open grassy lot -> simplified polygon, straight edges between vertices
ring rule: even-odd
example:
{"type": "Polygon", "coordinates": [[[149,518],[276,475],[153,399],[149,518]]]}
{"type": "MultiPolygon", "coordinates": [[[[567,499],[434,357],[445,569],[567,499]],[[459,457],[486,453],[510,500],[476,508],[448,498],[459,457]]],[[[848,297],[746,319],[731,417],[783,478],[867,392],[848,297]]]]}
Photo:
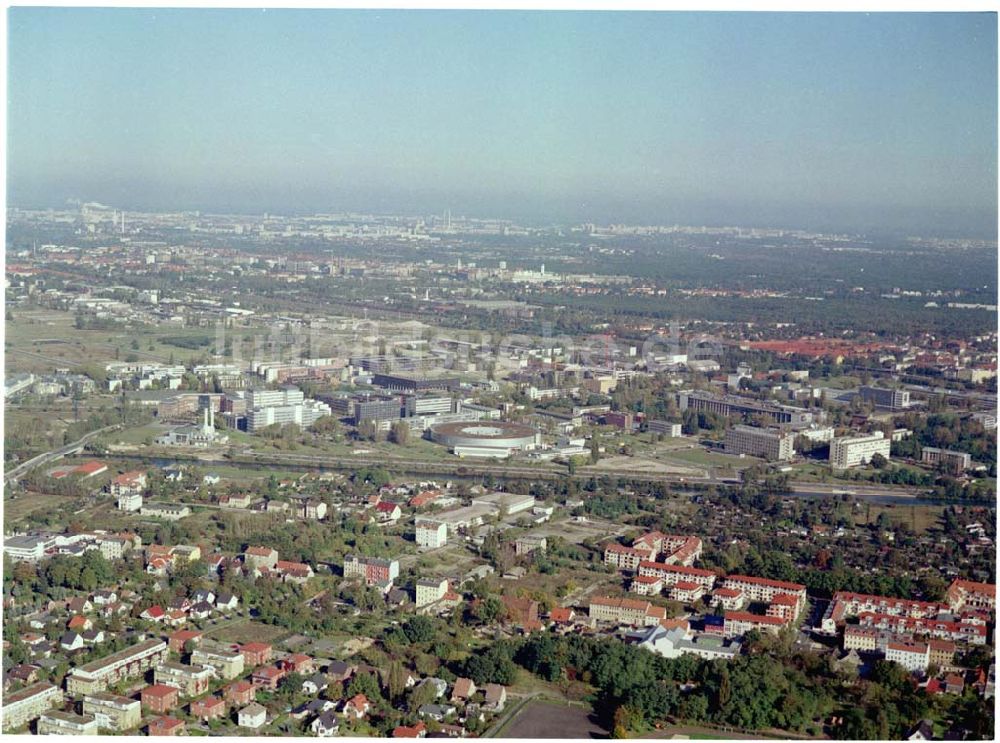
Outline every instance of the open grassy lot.
{"type": "MultiPolygon", "coordinates": [[[[54,366],[100,365],[134,356],[143,361],[168,362],[172,357],[177,364],[213,354],[217,341],[215,328],[188,328],[172,326],[117,326],[106,329],[76,329],[76,317],[70,312],[45,309],[18,309],[6,326],[7,372],[27,371],[51,372],[54,366]],[[136,344],[132,343],[138,338],[142,339],[136,344]]],[[[231,337],[238,348],[251,352],[257,336],[268,334],[267,329],[247,329],[226,330],[226,337],[231,337]]]]}
{"type": "Polygon", "coordinates": [[[885,512],[893,522],[904,524],[919,534],[939,525],[945,507],[937,505],[885,505],[864,503],[860,508],[854,511],[855,523],[862,525],[876,523],[881,513],[885,512]]]}
{"type": "Polygon", "coordinates": [[[28,492],[19,494],[13,498],[4,499],[4,519],[5,525],[13,525],[19,520],[36,511],[51,510],[73,503],[75,499],[69,496],[45,493],[28,492]]]}
{"type": "Polygon", "coordinates": [[[713,467],[726,470],[744,469],[762,461],[748,457],[742,458],[735,456],[714,452],[710,452],[700,448],[695,448],[671,452],[663,458],[668,461],[675,461],[707,467],[713,467]]]}
{"type": "Polygon", "coordinates": [[[258,642],[273,643],[283,636],[289,634],[289,631],[283,628],[264,624],[250,620],[243,620],[215,629],[209,630],[206,635],[221,642],[238,643],[242,644],[252,642],[258,642]]]}

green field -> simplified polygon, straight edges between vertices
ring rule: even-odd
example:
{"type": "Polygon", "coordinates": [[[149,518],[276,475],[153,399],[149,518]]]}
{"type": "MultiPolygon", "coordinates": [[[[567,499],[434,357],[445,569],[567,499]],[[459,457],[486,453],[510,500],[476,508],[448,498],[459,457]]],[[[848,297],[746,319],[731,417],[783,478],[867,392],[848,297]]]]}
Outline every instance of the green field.
{"type": "Polygon", "coordinates": [[[32,492],[30,493],[22,493],[13,498],[6,498],[3,503],[5,524],[11,525],[33,512],[44,510],[52,510],[73,503],[74,497],[53,494],[32,492]]]}
{"type": "Polygon", "coordinates": [[[222,627],[208,630],[205,635],[219,641],[242,644],[252,642],[258,642],[273,643],[283,636],[290,634],[286,629],[249,620],[241,620],[222,627]]]}

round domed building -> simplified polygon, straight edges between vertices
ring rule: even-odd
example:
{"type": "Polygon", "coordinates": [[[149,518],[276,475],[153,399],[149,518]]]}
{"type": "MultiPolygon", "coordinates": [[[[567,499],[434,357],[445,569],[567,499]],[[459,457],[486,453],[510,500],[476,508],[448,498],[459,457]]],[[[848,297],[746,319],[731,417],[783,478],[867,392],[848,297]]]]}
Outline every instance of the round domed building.
{"type": "Polygon", "coordinates": [[[458,456],[505,458],[515,451],[530,451],[541,445],[541,433],[530,426],[513,423],[494,421],[463,422],[443,423],[431,426],[430,433],[431,440],[448,447],[458,456]]]}

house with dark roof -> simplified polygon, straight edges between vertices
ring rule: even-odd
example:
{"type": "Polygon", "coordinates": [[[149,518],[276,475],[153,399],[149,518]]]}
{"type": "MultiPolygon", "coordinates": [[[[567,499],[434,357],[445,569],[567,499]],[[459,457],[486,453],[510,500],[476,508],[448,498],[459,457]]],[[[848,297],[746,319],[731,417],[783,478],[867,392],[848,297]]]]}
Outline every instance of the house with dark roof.
{"type": "Polygon", "coordinates": [[[329,737],[336,736],[339,732],[339,720],[336,714],[331,710],[327,710],[318,715],[314,721],[310,724],[310,729],[313,734],[319,737],[329,737]]]}

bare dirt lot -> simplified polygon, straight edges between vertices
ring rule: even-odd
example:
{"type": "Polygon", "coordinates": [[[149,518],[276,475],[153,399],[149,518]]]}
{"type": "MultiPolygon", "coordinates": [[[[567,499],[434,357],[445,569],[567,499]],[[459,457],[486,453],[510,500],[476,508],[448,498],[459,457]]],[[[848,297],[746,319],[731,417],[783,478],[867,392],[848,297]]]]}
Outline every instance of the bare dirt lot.
{"type": "Polygon", "coordinates": [[[588,709],[549,702],[531,701],[498,734],[505,738],[570,738],[574,739],[589,738],[609,738],[609,732],[601,727],[588,709]]]}

